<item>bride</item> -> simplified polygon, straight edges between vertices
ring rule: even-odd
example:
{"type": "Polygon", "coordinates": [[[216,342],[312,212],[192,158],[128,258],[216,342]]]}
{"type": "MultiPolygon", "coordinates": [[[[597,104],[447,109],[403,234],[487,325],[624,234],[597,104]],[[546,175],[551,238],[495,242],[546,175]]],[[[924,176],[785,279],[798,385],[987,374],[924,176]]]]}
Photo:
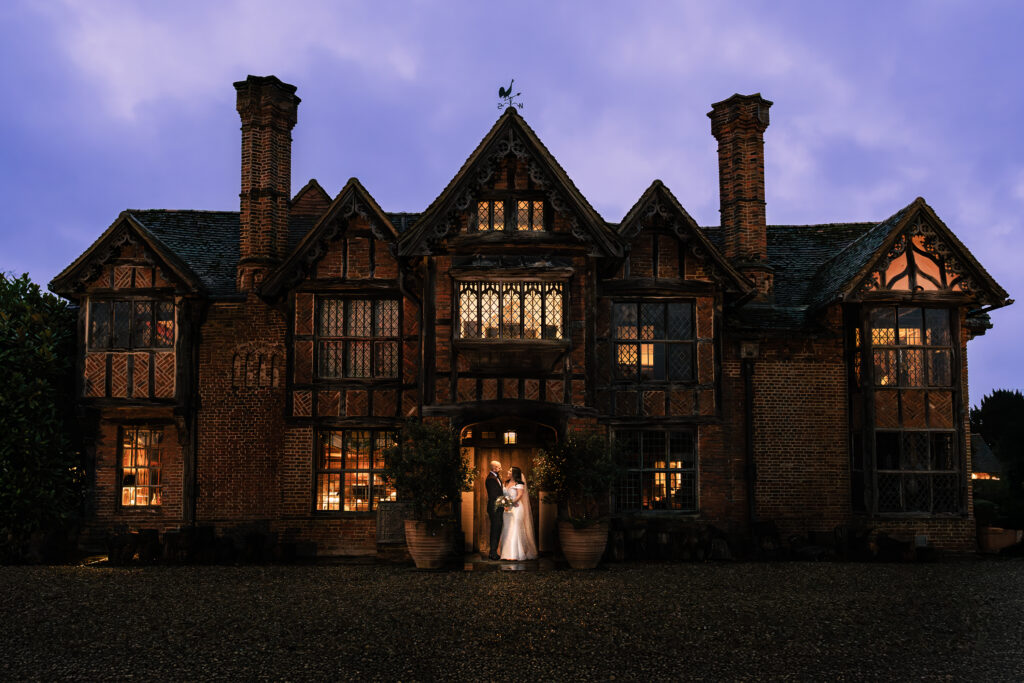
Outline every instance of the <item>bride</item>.
{"type": "Polygon", "coordinates": [[[505,509],[504,520],[498,551],[502,560],[532,560],[537,558],[537,553],[529,495],[521,469],[513,466],[509,472],[509,477],[506,481],[504,494],[513,502],[513,507],[505,509]]]}

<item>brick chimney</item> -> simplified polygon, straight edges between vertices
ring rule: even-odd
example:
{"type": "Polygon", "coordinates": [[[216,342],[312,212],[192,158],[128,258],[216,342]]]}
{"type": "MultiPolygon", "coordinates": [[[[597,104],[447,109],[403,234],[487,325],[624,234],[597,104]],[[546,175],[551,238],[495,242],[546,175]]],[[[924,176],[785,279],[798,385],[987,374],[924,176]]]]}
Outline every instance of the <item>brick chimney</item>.
{"type": "Polygon", "coordinates": [[[237,288],[240,293],[254,290],[264,278],[286,256],[290,191],[291,131],[296,122],[297,106],[301,100],[295,95],[296,87],[282,82],[274,76],[261,77],[249,75],[246,80],[233,83],[237,93],[237,110],[241,118],[242,146],[240,208],[240,253],[237,268],[237,288]]]}
{"type": "Polygon", "coordinates": [[[765,206],[764,165],[764,132],[769,124],[769,112],[772,102],[764,100],[759,93],[747,96],[736,94],[725,100],[714,104],[708,115],[711,120],[711,132],[718,142],[721,226],[724,233],[725,256],[756,285],[760,299],[771,296],[774,274],[767,262],[767,238],[765,206]]]}

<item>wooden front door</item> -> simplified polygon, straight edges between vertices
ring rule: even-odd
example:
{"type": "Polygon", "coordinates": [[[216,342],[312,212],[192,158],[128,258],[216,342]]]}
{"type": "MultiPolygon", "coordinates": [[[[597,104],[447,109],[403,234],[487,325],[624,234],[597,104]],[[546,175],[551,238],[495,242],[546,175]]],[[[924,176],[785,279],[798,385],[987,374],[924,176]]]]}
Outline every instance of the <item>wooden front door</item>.
{"type": "MultiPolygon", "coordinates": [[[[509,467],[517,466],[521,469],[528,485],[531,479],[532,461],[537,450],[533,448],[508,446],[506,447],[476,447],[474,462],[478,475],[475,487],[474,522],[474,549],[485,555],[490,552],[489,542],[490,524],[487,508],[488,498],[484,481],[490,470],[490,461],[496,460],[502,463],[501,478],[505,480],[509,467]]],[[[534,529],[537,529],[538,503],[536,494],[530,486],[531,500],[531,509],[534,519],[534,529]]]]}

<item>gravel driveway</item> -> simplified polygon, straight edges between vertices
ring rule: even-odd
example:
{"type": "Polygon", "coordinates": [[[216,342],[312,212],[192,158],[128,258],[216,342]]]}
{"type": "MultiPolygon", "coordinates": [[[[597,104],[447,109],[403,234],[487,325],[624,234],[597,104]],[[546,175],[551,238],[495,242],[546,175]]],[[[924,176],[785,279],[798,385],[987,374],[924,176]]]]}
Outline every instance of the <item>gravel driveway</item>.
{"type": "Polygon", "coordinates": [[[525,680],[812,679],[887,679],[1024,680],[1024,560],[958,561],[924,565],[814,563],[611,565],[593,572],[419,572],[403,566],[329,565],[242,567],[0,567],[0,680],[386,679],[391,680],[483,679],[518,683],[525,680]]]}

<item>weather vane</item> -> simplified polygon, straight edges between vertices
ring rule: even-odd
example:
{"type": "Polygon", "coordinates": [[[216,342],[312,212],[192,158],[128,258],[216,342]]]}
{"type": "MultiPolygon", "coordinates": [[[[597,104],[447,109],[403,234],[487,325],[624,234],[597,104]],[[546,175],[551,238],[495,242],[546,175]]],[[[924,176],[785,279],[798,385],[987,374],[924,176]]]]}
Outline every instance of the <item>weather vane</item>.
{"type": "Polygon", "coordinates": [[[509,88],[499,87],[499,97],[506,102],[499,102],[497,106],[499,110],[508,107],[514,106],[522,109],[524,105],[520,102],[514,102],[514,98],[520,96],[521,92],[512,93],[512,88],[515,79],[512,79],[508,87],[509,88]]]}

